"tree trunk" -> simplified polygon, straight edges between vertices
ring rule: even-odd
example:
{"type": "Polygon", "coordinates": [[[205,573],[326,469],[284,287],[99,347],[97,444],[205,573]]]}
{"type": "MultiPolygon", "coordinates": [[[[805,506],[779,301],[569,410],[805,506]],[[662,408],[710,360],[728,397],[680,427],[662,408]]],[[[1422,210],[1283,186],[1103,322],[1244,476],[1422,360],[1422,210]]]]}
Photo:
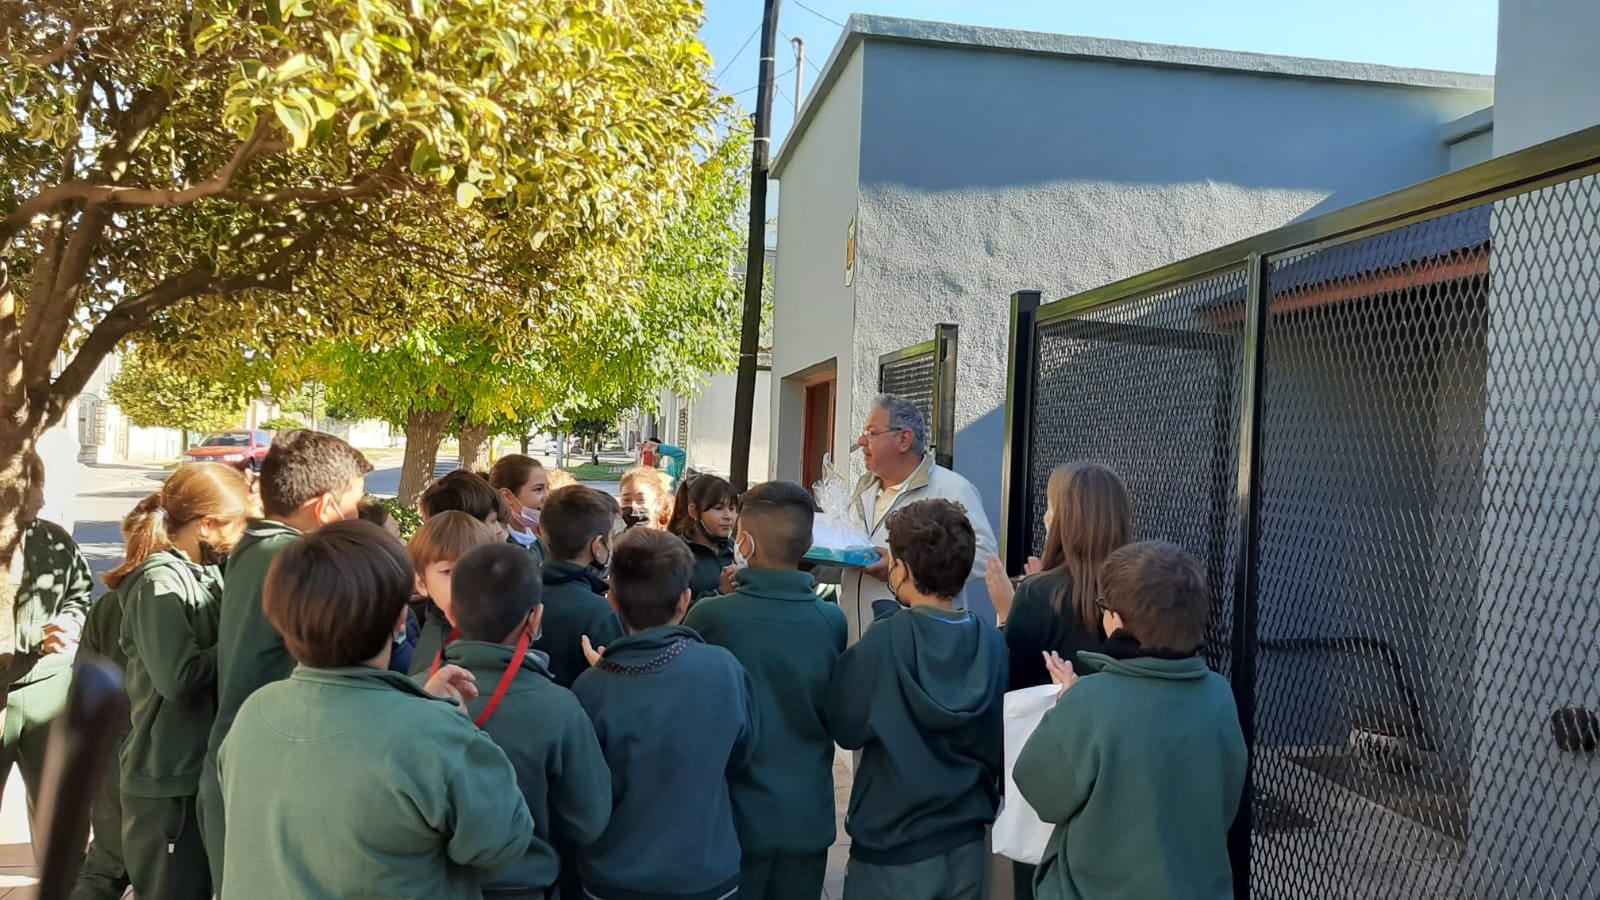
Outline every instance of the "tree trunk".
{"type": "MultiPolygon", "coordinates": [[[[0,578],[0,672],[8,671],[16,649],[15,606],[18,584],[12,579],[21,575],[20,571],[13,573],[12,564],[16,561],[24,530],[22,516],[29,488],[28,481],[29,458],[35,454],[35,444],[45,426],[34,417],[30,416],[19,422],[0,419],[0,511],[0,565],[5,575],[0,578]]],[[[4,720],[6,679],[0,679],[0,725],[4,720]]]]}
{"type": "Polygon", "coordinates": [[[461,469],[473,472],[486,471],[490,465],[489,456],[489,442],[492,436],[492,426],[483,426],[471,425],[462,427],[460,431],[460,443],[461,469]]]}
{"type": "Polygon", "coordinates": [[[531,435],[523,434],[520,439],[520,453],[525,456],[530,455],[531,435]]]}
{"type": "Polygon", "coordinates": [[[556,436],[556,447],[557,447],[555,460],[557,468],[565,468],[567,459],[568,441],[567,434],[563,431],[557,431],[556,436]]]}
{"type": "Polygon", "coordinates": [[[418,497],[431,481],[440,444],[453,420],[453,409],[448,408],[438,411],[413,410],[408,414],[405,429],[406,445],[397,497],[402,504],[409,507],[415,506],[418,497]]]}

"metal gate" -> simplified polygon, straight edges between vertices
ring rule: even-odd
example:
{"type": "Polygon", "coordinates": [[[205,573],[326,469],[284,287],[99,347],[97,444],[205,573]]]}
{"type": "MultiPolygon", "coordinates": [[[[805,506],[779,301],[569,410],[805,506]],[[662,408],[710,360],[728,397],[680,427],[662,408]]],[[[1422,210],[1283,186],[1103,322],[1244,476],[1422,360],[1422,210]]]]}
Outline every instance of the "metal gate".
{"type": "Polygon", "coordinates": [[[1036,293],[1014,296],[1003,549],[1013,572],[1040,543],[1044,485],[1053,466],[1078,459],[1109,463],[1125,477],[1135,505],[1136,537],[1173,539],[1207,562],[1215,597],[1208,658],[1232,683],[1252,761],[1246,799],[1230,840],[1238,897],[1587,898],[1600,896],[1600,481],[1600,128],[1595,129],[1042,307],[1036,293]]]}
{"type": "Polygon", "coordinates": [[[953,468],[954,430],[954,407],[957,365],[958,326],[951,324],[936,325],[935,339],[880,356],[878,386],[880,393],[897,395],[911,401],[922,413],[928,428],[928,448],[939,466],[953,468]]]}

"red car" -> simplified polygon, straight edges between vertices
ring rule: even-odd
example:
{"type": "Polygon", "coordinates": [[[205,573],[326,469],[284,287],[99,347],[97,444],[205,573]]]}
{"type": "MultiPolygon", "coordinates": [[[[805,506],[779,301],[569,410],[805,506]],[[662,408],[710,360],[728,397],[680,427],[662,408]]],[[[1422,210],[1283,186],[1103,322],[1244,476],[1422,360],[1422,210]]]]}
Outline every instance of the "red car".
{"type": "Polygon", "coordinates": [[[269,451],[272,439],[263,431],[228,431],[209,434],[197,445],[189,449],[184,456],[184,462],[217,462],[227,464],[242,471],[258,471],[262,461],[269,451]]]}

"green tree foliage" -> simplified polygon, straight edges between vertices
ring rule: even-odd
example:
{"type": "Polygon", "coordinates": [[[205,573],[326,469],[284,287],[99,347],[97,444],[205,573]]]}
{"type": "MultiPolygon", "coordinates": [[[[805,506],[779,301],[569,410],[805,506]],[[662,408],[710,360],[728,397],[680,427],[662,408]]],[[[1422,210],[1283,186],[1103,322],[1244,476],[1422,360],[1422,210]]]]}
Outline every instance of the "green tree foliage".
{"type": "Polygon", "coordinates": [[[247,402],[236,387],[180,372],[144,359],[141,354],[133,354],[125,362],[120,372],[109,385],[109,397],[135,426],[172,428],[192,433],[240,428],[247,402]]]}
{"type": "MultiPolygon", "coordinates": [[[[581,260],[591,278],[624,269],[688,183],[719,106],[709,82],[709,57],[696,35],[704,14],[698,0],[28,0],[0,6],[0,510],[20,510],[29,457],[41,432],[61,419],[103,359],[128,335],[147,331],[193,352],[169,358],[196,371],[222,371],[250,353],[270,358],[331,338],[386,345],[412,330],[469,317],[537,321],[566,260],[581,260]],[[535,286],[477,291],[470,305],[448,291],[404,291],[395,269],[468,285],[493,281],[535,286]]],[[[0,514],[0,556],[9,558],[20,537],[19,520],[0,514]]],[[[0,596],[0,664],[13,643],[7,599],[0,596]]]]}

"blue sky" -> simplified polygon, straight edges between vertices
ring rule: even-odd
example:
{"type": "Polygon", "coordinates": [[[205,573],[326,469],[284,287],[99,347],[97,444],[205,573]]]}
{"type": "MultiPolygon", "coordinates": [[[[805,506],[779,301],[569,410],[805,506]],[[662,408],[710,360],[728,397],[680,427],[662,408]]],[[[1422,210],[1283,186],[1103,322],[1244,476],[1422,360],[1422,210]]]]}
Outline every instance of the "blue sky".
{"type": "MultiPolygon", "coordinates": [[[[953,22],[1173,44],[1492,74],[1494,69],[1498,0],[782,0],[777,68],[781,91],[775,94],[774,147],[781,146],[793,119],[794,58],[787,38],[800,36],[806,43],[805,90],[809,91],[842,32],[839,26],[853,11],[953,22]]],[[[758,52],[762,0],[707,0],[707,21],[701,33],[715,60],[719,86],[753,110],[758,52]]]]}

